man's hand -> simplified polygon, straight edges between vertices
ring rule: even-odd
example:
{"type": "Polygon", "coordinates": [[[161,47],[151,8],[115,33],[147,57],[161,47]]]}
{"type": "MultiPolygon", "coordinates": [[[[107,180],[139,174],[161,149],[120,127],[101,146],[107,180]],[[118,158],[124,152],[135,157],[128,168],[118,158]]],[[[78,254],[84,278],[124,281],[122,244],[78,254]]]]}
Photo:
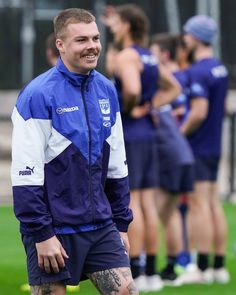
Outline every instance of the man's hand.
{"type": "Polygon", "coordinates": [[[59,241],[56,236],[53,236],[53,237],[49,239],[39,243],[36,243],[36,247],[38,256],[38,264],[41,269],[43,269],[44,268],[47,273],[51,273],[52,269],[54,273],[58,273],[59,272],[59,268],[63,268],[65,265],[64,258],[69,258],[66,252],[59,241]]]}
{"type": "Polygon", "coordinates": [[[123,242],[128,255],[129,255],[130,246],[128,236],[126,232],[119,232],[122,240],[123,242]]]}
{"type": "Polygon", "coordinates": [[[141,118],[147,115],[150,111],[150,104],[146,102],[146,103],[141,106],[135,106],[132,110],[130,114],[132,118],[137,119],[141,118]]]}

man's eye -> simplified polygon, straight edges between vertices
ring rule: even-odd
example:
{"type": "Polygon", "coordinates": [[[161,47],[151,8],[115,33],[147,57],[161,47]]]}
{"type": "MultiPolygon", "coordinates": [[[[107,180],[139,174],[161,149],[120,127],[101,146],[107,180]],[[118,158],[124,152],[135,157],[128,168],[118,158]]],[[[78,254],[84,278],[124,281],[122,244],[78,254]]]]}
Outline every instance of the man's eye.
{"type": "Polygon", "coordinates": [[[97,41],[100,40],[100,36],[97,36],[93,39],[97,41]]]}

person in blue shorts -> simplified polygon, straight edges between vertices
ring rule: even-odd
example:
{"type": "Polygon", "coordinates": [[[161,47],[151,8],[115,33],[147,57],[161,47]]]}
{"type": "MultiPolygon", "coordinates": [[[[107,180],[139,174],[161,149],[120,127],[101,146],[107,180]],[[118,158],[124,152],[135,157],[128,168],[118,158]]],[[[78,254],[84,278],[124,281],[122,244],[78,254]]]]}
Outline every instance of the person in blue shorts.
{"type": "Polygon", "coordinates": [[[183,282],[189,282],[210,283],[214,281],[222,283],[227,283],[230,279],[228,271],[225,266],[225,257],[227,233],[227,225],[223,209],[218,197],[217,184],[217,176],[221,152],[221,146],[222,126],[225,108],[225,99],[227,94],[228,84],[228,73],[225,67],[214,55],[212,46],[214,38],[217,32],[217,26],[215,22],[211,17],[203,15],[198,15],[189,19],[183,26],[184,36],[184,40],[188,49],[193,53],[194,59],[194,64],[188,69],[190,94],[190,110],[187,119],[184,123],[181,128],[182,133],[186,135],[194,153],[196,163],[195,168],[195,187],[193,196],[190,200],[190,205],[189,220],[192,226],[191,231],[194,235],[195,246],[198,252],[198,257],[197,261],[198,269],[192,273],[183,277],[183,282]],[[213,248],[214,254],[213,266],[209,261],[213,248]]]}
{"type": "MultiPolygon", "coordinates": [[[[164,66],[173,74],[180,84],[182,89],[181,94],[173,101],[171,105],[165,105],[159,109],[159,125],[157,131],[157,137],[159,157],[160,175],[160,189],[157,198],[158,207],[161,219],[164,225],[166,238],[167,266],[162,270],[160,274],[165,283],[169,285],[174,285],[179,284],[178,278],[174,267],[177,261],[179,255],[183,249],[182,229],[180,215],[177,206],[183,193],[188,193],[193,190],[194,176],[194,158],[190,147],[186,139],[180,132],[176,121],[173,115],[173,104],[180,106],[185,110],[186,106],[188,81],[185,70],[180,70],[176,59],[180,41],[178,37],[165,33],[152,35],[150,42],[150,48],[164,66]]],[[[183,121],[184,115],[181,119],[183,121]]]]}
{"type": "Polygon", "coordinates": [[[13,112],[12,168],[11,173],[13,187],[14,211],[20,222],[20,230],[27,257],[28,276],[32,294],[52,294],[61,295],[66,294],[66,285],[78,285],[81,280],[89,278],[101,294],[138,294],[131,274],[128,254],[129,246],[127,231],[129,224],[132,220],[132,212],[128,205],[130,201],[127,164],[123,136],[122,125],[117,94],[113,84],[106,78],[95,70],[101,49],[100,36],[94,16],[84,9],[72,8],[61,11],[54,20],[56,46],[60,53],[56,66],[31,81],[20,93],[13,112]]]}
{"type": "Polygon", "coordinates": [[[179,86],[176,80],[160,65],[158,65],[156,58],[147,47],[147,42],[148,22],[147,17],[141,9],[135,5],[128,4],[116,7],[112,18],[109,22],[116,46],[122,48],[117,54],[109,54],[108,58],[110,62],[108,69],[114,70],[115,81],[120,100],[123,119],[125,144],[126,148],[131,194],[131,205],[134,215],[134,220],[131,225],[128,232],[129,238],[131,244],[130,255],[132,273],[138,288],[142,291],[156,291],[162,288],[163,285],[155,270],[158,244],[157,237],[157,213],[155,203],[155,194],[159,179],[156,134],[157,125],[150,113],[151,105],[158,107],[164,102],[173,100],[179,92],[179,86]],[[143,275],[140,265],[140,257],[143,250],[146,254],[146,267],[143,275]],[[163,83],[164,87],[158,85],[163,83]]]}

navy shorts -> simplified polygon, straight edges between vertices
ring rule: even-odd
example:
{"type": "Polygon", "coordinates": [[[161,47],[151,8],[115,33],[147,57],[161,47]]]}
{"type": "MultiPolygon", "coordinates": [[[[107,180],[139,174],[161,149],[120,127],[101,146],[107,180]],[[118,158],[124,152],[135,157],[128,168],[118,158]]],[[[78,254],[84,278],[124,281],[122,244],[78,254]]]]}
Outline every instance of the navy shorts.
{"type": "Polygon", "coordinates": [[[175,121],[170,112],[161,112],[159,115],[159,125],[157,129],[157,136],[158,150],[160,162],[159,163],[160,167],[160,171],[167,170],[171,170],[173,166],[176,167],[182,165],[189,165],[194,163],[194,156],[191,148],[187,140],[180,132],[175,121]]]}
{"type": "Polygon", "coordinates": [[[217,179],[219,165],[220,157],[218,156],[195,156],[195,180],[198,181],[210,181],[215,182],[217,179]]]}
{"type": "Polygon", "coordinates": [[[179,131],[176,123],[170,112],[161,112],[159,115],[159,126],[157,130],[157,135],[159,163],[160,181],[160,187],[168,191],[176,194],[180,193],[189,192],[193,190],[194,182],[194,157],[190,146],[186,139],[179,131]]]}
{"type": "Polygon", "coordinates": [[[160,187],[165,190],[166,190],[171,193],[176,194],[189,192],[193,191],[194,181],[194,166],[191,164],[189,165],[173,166],[172,169],[164,170],[160,173],[160,187]]]}
{"type": "Polygon", "coordinates": [[[131,190],[136,189],[140,189],[155,188],[159,186],[159,178],[158,163],[157,142],[154,140],[148,140],[150,141],[136,142],[132,142],[126,143],[126,152],[127,160],[129,175],[129,184],[131,190]]]}
{"type": "Polygon", "coordinates": [[[80,281],[86,278],[86,274],[88,274],[108,269],[123,267],[130,267],[129,259],[119,233],[115,225],[111,224],[101,229],[93,231],[79,233],[77,234],[72,234],[56,235],[62,244],[70,259],[65,259],[65,267],[58,273],[47,274],[44,270],[39,270],[37,258],[37,253],[33,239],[29,236],[22,236],[23,242],[27,256],[27,265],[29,284],[32,285],[40,285],[45,283],[62,282],[66,285],[78,285],[80,281]]]}

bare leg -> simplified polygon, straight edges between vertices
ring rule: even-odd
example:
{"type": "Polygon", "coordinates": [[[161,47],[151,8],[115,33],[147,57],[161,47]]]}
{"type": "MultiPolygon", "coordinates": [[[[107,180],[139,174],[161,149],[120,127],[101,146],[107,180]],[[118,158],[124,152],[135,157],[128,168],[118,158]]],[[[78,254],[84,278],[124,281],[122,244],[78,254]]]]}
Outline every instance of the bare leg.
{"type": "MultiPolygon", "coordinates": [[[[195,249],[196,249],[196,238],[194,232],[194,218],[191,216],[193,215],[190,211],[190,202],[189,205],[186,217],[187,234],[188,238],[188,249],[190,253],[195,249]]],[[[193,193],[189,193],[189,201],[193,196],[194,195],[193,193]]]]}
{"type": "Polygon", "coordinates": [[[177,256],[183,249],[182,229],[181,219],[180,217],[180,213],[177,208],[176,208],[172,214],[166,227],[165,228],[166,249],[166,250],[169,256],[177,256]]]}
{"type": "Polygon", "coordinates": [[[141,205],[141,191],[136,190],[132,190],[134,191],[131,191],[131,195],[130,208],[132,209],[134,217],[133,221],[130,225],[128,231],[129,240],[130,244],[130,253],[129,253],[131,257],[139,256],[144,246],[144,219],[142,210],[141,205]]]}
{"type": "Polygon", "coordinates": [[[93,273],[91,274],[87,274],[87,275],[91,281],[92,281],[96,288],[100,293],[100,294],[107,295],[134,295],[138,294],[138,290],[135,286],[131,273],[130,269],[125,267],[123,268],[118,268],[110,269],[93,273]]]}
{"type": "Polygon", "coordinates": [[[214,234],[214,246],[215,254],[218,255],[224,255],[226,250],[227,232],[227,225],[225,216],[223,208],[218,197],[218,193],[217,184],[212,182],[211,206],[211,209],[213,222],[214,234]]]}
{"type": "Polygon", "coordinates": [[[30,285],[31,295],[65,295],[66,293],[66,287],[64,284],[60,283],[46,283],[46,284],[31,286],[30,285]]]}
{"type": "Polygon", "coordinates": [[[207,181],[201,182],[196,182],[194,192],[189,200],[190,207],[189,214],[189,220],[191,224],[191,229],[194,236],[193,240],[196,244],[197,250],[201,253],[210,253],[213,241],[213,232],[212,215],[210,205],[211,183],[207,181]]]}
{"type": "Polygon", "coordinates": [[[170,195],[169,193],[162,190],[158,190],[158,194],[156,202],[157,202],[157,206],[161,220],[163,224],[165,233],[166,246],[167,254],[171,256],[176,256],[180,253],[183,248],[182,233],[182,229],[180,215],[177,208],[177,204],[179,203],[179,195],[170,195]]]}
{"type": "Polygon", "coordinates": [[[142,190],[142,197],[141,197],[143,213],[144,217],[145,229],[146,229],[145,234],[145,245],[146,253],[150,255],[154,255],[158,252],[159,242],[157,231],[158,225],[158,216],[157,211],[155,205],[155,194],[156,190],[152,189],[145,189],[147,190],[142,190]]]}

